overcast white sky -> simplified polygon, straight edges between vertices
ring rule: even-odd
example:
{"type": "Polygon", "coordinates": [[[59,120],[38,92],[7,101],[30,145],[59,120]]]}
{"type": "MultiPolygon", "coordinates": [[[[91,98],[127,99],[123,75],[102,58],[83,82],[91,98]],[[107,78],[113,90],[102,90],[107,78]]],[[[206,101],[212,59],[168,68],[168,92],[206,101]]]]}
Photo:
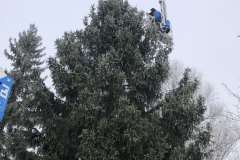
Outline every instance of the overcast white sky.
{"type": "MultiPolygon", "coordinates": [[[[175,46],[173,51],[170,56],[170,60],[178,59],[183,62],[185,66],[194,67],[202,72],[205,80],[212,82],[215,86],[222,99],[230,106],[237,103],[226,91],[221,84],[222,82],[226,84],[235,92],[240,93],[240,70],[240,38],[236,38],[240,33],[240,0],[166,0],[168,14],[168,18],[171,22],[173,27],[173,33],[175,46]]],[[[54,41],[62,36],[65,31],[75,30],[83,28],[82,18],[86,15],[88,15],[91,4],[97,4],[98,0],[90,0],[86,1],[80,0],[0,0],[0,67],[10,69],[10,63],[3,54],[5,49],[9,50],[9,37],[18,38],[18,33],[28,29],[30,23],[35,23],[39,30],[38,34],[42,36],[43,40],[43,44],[46,48],[47,57],[54,56],[55,51],[54,46],[54,41]]],[[[149,12],[150,8],[155,8],[160,10],[158,0],[129,0],[130,4],[138,7],[139,10],[143,10],[149,12]]],[[[52,84],[48,80],[49,87],[52,84]]]]}

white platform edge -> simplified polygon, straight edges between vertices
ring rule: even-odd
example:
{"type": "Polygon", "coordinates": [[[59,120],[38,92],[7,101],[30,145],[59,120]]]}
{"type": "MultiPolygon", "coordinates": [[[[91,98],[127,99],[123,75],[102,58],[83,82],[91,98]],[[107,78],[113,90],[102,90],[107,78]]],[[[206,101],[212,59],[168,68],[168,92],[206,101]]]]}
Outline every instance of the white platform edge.
{"type": "Polygon", "coordinates": [[[2,69],[1,67],[0,69],[0,79],[2,79],[2,78],[7,76],[5,73],[2,69]]]}

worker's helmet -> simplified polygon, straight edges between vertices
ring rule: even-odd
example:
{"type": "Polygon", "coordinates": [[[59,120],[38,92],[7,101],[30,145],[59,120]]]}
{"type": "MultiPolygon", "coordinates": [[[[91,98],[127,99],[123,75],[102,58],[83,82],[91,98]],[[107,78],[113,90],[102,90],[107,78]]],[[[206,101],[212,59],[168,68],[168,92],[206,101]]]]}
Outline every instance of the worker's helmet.
{"type": "Polygon", "coordinates": [[[152,11],[153,11],[157,10],[154,8],[149,9],[152,11]]]}

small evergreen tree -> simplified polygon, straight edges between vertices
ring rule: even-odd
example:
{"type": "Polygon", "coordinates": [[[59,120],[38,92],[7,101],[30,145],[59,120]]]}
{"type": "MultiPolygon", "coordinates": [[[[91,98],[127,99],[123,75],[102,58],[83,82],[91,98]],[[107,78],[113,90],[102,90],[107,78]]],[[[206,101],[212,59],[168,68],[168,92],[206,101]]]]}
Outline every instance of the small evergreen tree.
{"type": "Polygon", "coordinates": [[[5,114],[2,122],[1,123],[1,152],[2,154],[0,156],[3,160],[12,157],[17,160],[21,159],[23,160],[32,159],[36,159],[36,155],[34,153],[27,150],[28,148],[35,147],[34,141],[33,140],[35,137],[36,128],[39,123],[36,117],[31,114],[32,110],[27,109],[28,100],[29,102],[33,97],[33,82],[37,79],[41,79],[40,74],[46,69],[41,67],[44,62],[40,60],[45,54],[42,53],[45,48],[39,48],[42,44],[42,38],[37,35],[37,29],[35,25],[31,23],[29,30],[19,33],[19,37],[18,42],[15,38],[13,43],[11,37],[9,41],[11,54],[5,50],[5,56],[12,61],[12,65],[13,69],[7,74],[12,77],[14,81],[5,114]],[[4,129],[7,132],[3,132],[4,129]]]}
{"type": "Polygon", "coordinates": [[[193,81],[191,81],[189,76],[190,72],[190,69],[186,69],[183,78],[181,79],[177,88],[167,92],[163,100],[158,104],[157,108],[161,110],[162,117],[161,118],[161,124],[162,128],[164,128],[163,132],[166,139],[168,146],[166,154],[165,152],[164,160],[173,160],[177,159],[182,160],[188,159],[201,160],[207,157],[211,157],[210,153],[205,150],[209,144],[211,136],[211,127],[209,123],[204,126],[200,123],[204,121],[204,113],[207,108],[204,103],[204,97],[200,96],[194,99],[194,94],[197,90],[200,82],[196,79],[193,81]]]}

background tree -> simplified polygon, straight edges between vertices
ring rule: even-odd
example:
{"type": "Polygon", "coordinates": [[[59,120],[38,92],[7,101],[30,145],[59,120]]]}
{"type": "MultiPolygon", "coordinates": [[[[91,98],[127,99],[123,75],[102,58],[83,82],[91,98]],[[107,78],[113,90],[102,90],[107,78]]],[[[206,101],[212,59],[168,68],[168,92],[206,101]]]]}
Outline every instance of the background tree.
{"type": "Polygon", "coordinates": [[[234,105],[233,104],[234,108],[231,110],[226,110],[228,111],[224,118],[229,121],[229,120],[233,122],[226,125],[229,126],[234,129],[232,130],[235,132],[227,132],[228,135],[232,137],[230,138],[229,139],[233,142],[230,144],[227,145],[229,146],[226,146],[228,150],[225,151],[224,157],[228,157],[230,156],[234,158],[235,159],[239,159],[240,157],[239,151],[240,145],[239,147],[240,133],[240,128],[239,124],[240,120],[240,108],[239,106],[240,102],[240,98],[238,94],[231,91],[232,90],[228,88],[226,84],[223,84],[223,85],[227,91],[228,91],[231,96],[235,98],[238,102],[238,104],[234,105]]]}
{"type": "Polygon", "coordinates": [[[39,123],[36,117],[30,113],[34,111],[28,109],[27,105],[28,101],[32,99],[33,93],[33,81],[37,79],[41,79],[40,75],[45,69],[40,66],[44,63],[40,60],[45,54],[42,53],[45,48],[39,48],[42,44],[42,38],[37,35],[37,29],[35,25],[31,23],[29,30],[19,33],[19,39],[12,42],[12,38],[9,39],[10,44],[10,48],[11,54],[6,49],[4,52],[8,59],[12,61],[12,65],[13,69],[7,74],[12,77],[14,81],[8,103],[4,117],[1,123],[0,129],[1,131],[0,135],[1,147],[0,155],[1,159],[10,159],[11,157],[17,160],[20,159],[35,159],[36,155],[28,150],[30,148],[35,146],[33,139],[35,138],[35,132],[38,132],[37,126],[39,123]]]}

